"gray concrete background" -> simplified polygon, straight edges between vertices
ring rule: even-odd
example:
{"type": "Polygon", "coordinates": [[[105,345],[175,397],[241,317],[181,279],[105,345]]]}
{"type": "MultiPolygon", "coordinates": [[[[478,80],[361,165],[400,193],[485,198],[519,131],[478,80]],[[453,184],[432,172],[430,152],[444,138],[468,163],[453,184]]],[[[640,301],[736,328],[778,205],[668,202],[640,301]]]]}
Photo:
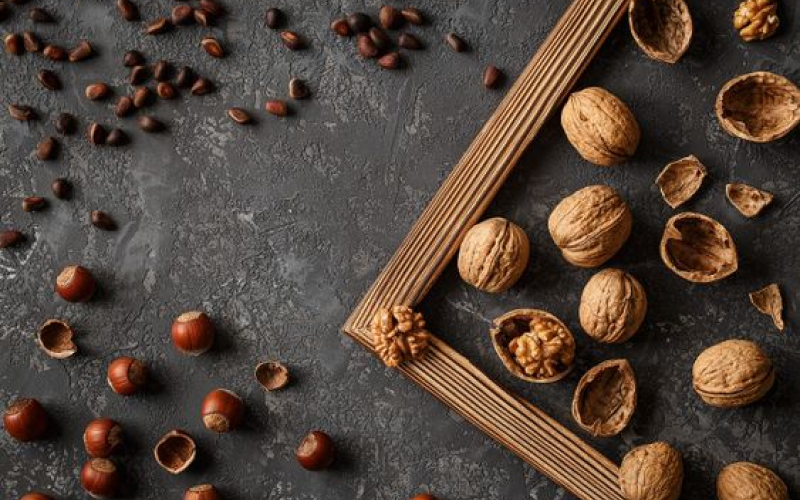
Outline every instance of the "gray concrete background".
{"type": "MultiPolygon", "coordinates": [[[[0,100],[35,105],[48,120],[22,125],[0,112],[0,222],[28,233],[29,244],[0,254],[0,402],[27,395],[41,399],[57,424],[47,440],[23,445],[0,433],[0,497],[15,499],[30,489],[48,490],[57,498],[84,499],[77,477],[85,457],[80,438],[89,419],[105,415],[123,423],[131,450],[119,460],[128,477],[126,498],[177,499],[188,485],[213,481],[230,500],[402,499],[429,489],[445,500],[560,499],[573,498],[338,333],[342,323],[502,96],[479,86],[483,65],[493,63],[517,75],[568,3],[512,0],[419,1],[435,23],[417,30],[430,49],[410,55],[408,69],[389,73],[356,58],[350,41],[338,39],[327,30],[330,19],[354,9],[376,13],[379,2],[273,2],[288,13],[289,26],[310,38],[310,50],[290,54],[260,20],[266,4],[228,1],[229,17],[215,29],[185,28],[158,38],[142,37],[139,26],[120,21],[111,2],[29,3],[51,8],[60,22],[34,28],[45,37],[69,45],[88,37],[101,55],[81,64],[50,63],[41,58],[0,56],[0,100]],[[135,47],[153,61],[162,58],[191,65],[217,82],[220,91],[203,98],[185,96],[151,109],[171,128],[167,134],[147,136],[135,130],[132,119],[115,119],[108,103],[91,103],[81,96],[85,85],[99,79],[113,84],[117,96],[128,91],[120,54],[135,47]],[[132,133],[133,145],[121,149],[93,148],[82,135],[65,139],[60,160],[43,165],[30,154],[41,137],[54,133],[50,118],[64,110],[111,125],[115,123],[132,133]],[[169,324],[178,313],[195,307],[208,311],[220,328],[216,348],[198,359],[181,357],[169,343],[169,324]],[[207,390],[227,386],[247,399],[248,421],[243,430],[217,438],[202,427],[198,407],[207,390]],[[157,467],[150,450],[161,434],[175,427],[188,429],[199,442],[200,458],[185,474],[173,478],[157,467]],[[146,393],[128,399],[113,394],[104,383],[107,362],[123,353],[146,360],[155,381],[146,393]],[[341,450],[333,471],[307,474],[294,463],[293,449],[311,427],[329,431],[341,450]],[[72,306],[56,298],[51,288],[58,270],[73,262],[94,270],[102,290],[90,304],[72,306]],[[79,355],[66,361],[49,360],[34,344],[34,330],[49,317],[66,318],[78,332],[79,355]],[[296,116],[277,120],[260,110],[266,98],[281,96],[291,75],[308,79],[315,97],[296,106],[296,116]],[[265,395],[251,378],[252,367],[262,359],[280,359],[290,366],[296,382],[283,393],[265,395]],[[56,175],[70,178],[77,188],[73,202],[53,201],[43,213],[21,213],[20,197],[36,193],[50,197],[49,183],[56,175]],[[225,60],[213,61],[196,46],[205,32],[215,33],[231,52],[225,60]],[[40,90],[34,76],[41,67],[56,67],[66,86],[58,94],[40,90]],[[88,211],[97,208],[110,212],[122,226],[117,233],[98,232],[88,224],[88,211]],[[227,120],[225,108],[236,105],[252,109],[258,124],[244,129],[227,120]],[[439,40],[450,29],[461,33],[474,49],[466,54],[451,53],[439,40]]],[[[630,359],[639,378],[640,404],[631,426],[617,438],[589,441],[617,461],[631,446],[663,438],[684,453],[687,475],[684,499],[712,499],[715,475],[726,462],[751,459],[776,469],[795,492],[800,491],[800,345],[796,336],[799,314],[800,135],[767,145],[748,144],[725,135],[712,115],[718,87],[737,74],[766,68],[800,81],[800,10],[795,2],[783,2],[781,34],[767,43],[741,43],[729,24],[736,1],[691,3],[697,34],[687,57],[674,67],[651,62],[639,52],[624,25],[617,29],[578,86],[603,85],[630,104],[644,136],[635,161],[612,169],[593,168],[572,151],[555,120],[544,129],[490,210],[521,223],[532,241],[532,262],[520,284],[505,295],[489,297],[465,286],[451,267],[423,305],[431,327],[492,376],[580,433],[568,413],[578,376],[598,361],[620,355],[630,359]],[[613,186],[629,201],[635,216],[635,234],[611,264],[632,272],[643,281],[652,304],[642,333],[618,348],[598,346],[579,333],[576,301],[591,272],[570,267],[561,259],[546,232],[546,215],[564,195],[598,181],[613,186]],[[663,164],[688,154],[697,154],[709,168],[711,178],[688,208],[715,216],[730,229],[740,249],[741,271],[710,287],[686,283],[663,268],[656,250],[662,227],[671,213],[652,183],[663,164]],[[536,388],[511,379],[494,355],[487,334],[490,319],[512,307],[544,307],[570,324],[579,342],[578,370],[559,384],[536,388]],[[755,339],[770,353],[779,372],[776,387],[763,401],[745,409],[726,411],[705,407],[691,391],[690,365],[702,348],[732,336],[755,339]],[[740,180],[774,191],[777,203],[760,219],[748,222],[724,202],[724,184],[740,180]],[[788,331],[779,335],[749,304],[746,293],[772,281],[781,282],[787,303],[788,331]]],[[[31,25],[16,6],[13,18],[0,24],[0,31],[20,31],[31,25]]],[[[167,11],[173,2],[141,1],[145,19],[167,11]]]]}

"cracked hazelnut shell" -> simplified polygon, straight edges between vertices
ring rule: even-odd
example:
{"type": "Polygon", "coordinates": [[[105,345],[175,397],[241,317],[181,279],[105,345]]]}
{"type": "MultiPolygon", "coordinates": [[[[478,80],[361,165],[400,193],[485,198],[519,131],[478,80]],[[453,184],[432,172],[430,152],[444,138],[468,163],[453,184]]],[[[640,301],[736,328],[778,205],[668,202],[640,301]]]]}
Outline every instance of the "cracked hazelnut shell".
{"type": "Polygon", "coordinates": [[[458,270],[463,280],[480,290],[491,293],[503,292],[513,286],[523,273],[527,265],[529,257],[529,240],[524,231],[517,225],[501,217],[495,217],[477,224],[468,231],[460,246],[457,264],[458,270]]]}
{"type": "Polygon", "coordinates": [[[201,413],[204,424],[208,429],[218,433],[225,433],[234,429],[240,425],[244,416],[245,409],[243,400],[237,395],[231,391],[224,389],[215,389],[206,396],[202,404],[201,413]]]}
{"type": "Polygon", "coordinates": [[[123,446],[122,430],[121,426],[116,422],[107,418],[99,418],[91,421],[86,427],[83,436],[84,447],[89,456],[95,458],[107,458],[118,451],[123,446]]]}
{"type": "Polygon", "coordinates": [[[693,21],[688,6],[684,0],[633,0],[629,5],[628,15],[630,30],[637,44],[644,53],[652,59],[670,64],[676,63],[687,50],[691,42],[693,34],[693,21]]]}
{"type": "Polygon", "coordinates": [[[19,441],[26,442],[36,440],[43,437],[48,427],[48,419],[47,414],[44,408],[36,399],[30,398],[24,398],[13,401],[6,409],[3,417],[4,427],[9,436],[19,441]]]}
{"type": "Polygon", "coordinates": [[[580,324],[587,335],[599,342],[612,344],[625,342],[636,334],[644,319],[648,305],[646,293],[638,280],[630,274],[618,269],[605,269],[594,275],[583,289],[579,309],[580,324]]]}
{"type": "Polygon", "coordinates": [[[56,319],[52,319],[45,322],[40,328],[37,335],[37,340],[40,346],[45,352],[49,356],[56,359],[65,359],[70,357],[78,351],[77,347],[72,340],[74,332],[66,322],[56,319]]]}
{"type": "Polygon", "coordinates": [[[59,274],[56,280],[55,290],[63,299],[69,302],[84,302],[89,300],[95,292],[96,284],[91,272],[87,269],[81,266],[68,266],[59,274]]]}
{"type": "Polygon", "coordinates": [[[146,384],[148,375],[147,368],[143,363],[131,357],[123,356],[112,361],[109,365],[107,372],[107,382],[114,392],[118,394],[127,396],[135,393],[142,389],[146,384]]]}
{"type": "Polygon", "coordinates": [[[260,386],[267,391],[273,391],[282,389],[290,382],[290,376],[287,367],[281,363],[277,362],[262,362],[257,365],[254,372],[255,377],[260,386]]]}
{"type": "Polygon", "coordinates": [[[683,477],[683,464],[680,452],[665,442],[656,442],[636,447],[629,451],[624,457],[619,470],[619,481],[623,497],[627,500],[678,500],[682,489],[683,477]]]}
{"type": "Polygon", "coordinates": [[[314,471],[318,471],[328,468],[332,463],[335,457],[335,447],[332,439],[325,433],[318,430],[314,430],[304,437],[296,450],[295,456],[299,464],[307,470],[314,471]]]}
{"type": "Polygon", "coordinates": [[[80,477],[81,484],[85,491],[91,496],[95,498],[113,498],[118,494],[121,486],[122,480],[121,476],[116,466],[112,461],[102,458],[93,458],[85,463],[81,470],[80,477]]]}
{"type": "Polygon", "coordinates": [[[177,429],[168,432],[159,440],[154,449],[154,455],[158,464],[168,472],[172,474],[179,474],[184,471],[192,464],[196,457],[196,445],[192,437],[184,431],[177,429]]]}
{"type": "Polygon", "coordinates": [[[619,434],[629,423],[637,405],[637,390],[634,372],[628,361],[624,359],[606,360],[587,371],[580,380],[574,394],[572,405],[572,414],[579,426],[596,437],[609,437],[619,434]]]}
{"type": "Polygon", "coordinates": [[[703,401],[712,406],[725,408],[746,406],[762,398],[773,387],[775,380],[775,370],[769,357],[756,343],[746,340],[733,339],[722,342],[706,349],[697,358],[692,367],[693,388],[703,401]]]}
{"type": "Polygon", "coordinates": [[[212,321],[204,312],[196,311],[192,311],[184,313],[177,317],[172,326],[171,331],[171,335],[173,343],[178,350],[185,354],[196,356],[203,354],[213,345],[215,334],[215,329],[212,321]]]}
{"type": "Polygon", "coordinates": [[[684,212],[671,217],[666,225],[660,246],[660,253],[663,261],[668,268],[682,278],[695,283],[708,283],[720,280],[734,273],[738,268],[738,253],[732,237],[724,226],[717,221],[705,215],[693,212],[684,212]]]}
{"type": "Polygon", "coordinates": [[[719,473],[716,484],[717,500],[790,500],[787,486],[774,472],[767,468],[757,464],[746,462],[736,462],[728,465],[719,473]]]}

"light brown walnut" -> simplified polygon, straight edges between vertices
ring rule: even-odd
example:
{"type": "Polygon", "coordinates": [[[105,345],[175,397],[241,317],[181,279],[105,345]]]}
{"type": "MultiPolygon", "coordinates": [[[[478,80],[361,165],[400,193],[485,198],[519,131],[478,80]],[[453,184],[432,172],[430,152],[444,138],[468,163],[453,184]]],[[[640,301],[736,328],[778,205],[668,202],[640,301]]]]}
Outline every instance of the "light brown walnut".
{"type": "Polygon", "coordinates": [[[374,317],[371,326],[375,351],[388,367],[397,367],[402,363],[411,359],[420,359],[428,348],[430,334],[426,329],[426,324],[422,314],[414,311],[409,306],[396,305],[389,308],[381,308],[374,317]]]}
{"type": "Polygon", "coordinates": [[[741,38],[747,42],[766,39],[772,36],[778,29],[780,22],[777,11],[778,7],[778,0],[746,0],[741,2],[734,14],[733,21],[734,28],[739,31],[741,38]]]}
{"type": "Polygon", "coordinates": [[[592,368],[583,375],[579,382],[574,395],[572,405],[572,414],[579,426],[596,437],[609,437],[619,434],[629,423],[637,405],[637,389],[634,373],[628,361],[624,359],[617,359],[603,362],[592,368]]]}
{"type": "Polygon", "coordinates": [[[773,202],[773,196],[771,193],[740,183],[726,184],[726,196],[730,203],[744,216],[750,218],[756,217],[768,206],[773,202]]]}
{"type": "Polygon", "coordinates": [[[647,297],[641,283],[633,276],[619,269],[606,269],[594,275],[585,286],[581,298],[579,309],[580,324],[588,336],[601,343],[623,343],[637,333],[644,319],[647,309],[647,297]]]}
{"type": "Polygon", "coordinates": [[[774,472],[763,466],[747,462],[736,462],[728,465],[721,471],[717,479],[716,487],[718,500],[790,500],[787,486],[774,472]]]}
{"type": "Polygon", "coordinates": [[[762,398],[773,386],[775,379],[775,371],[769,357],[753,342],[745,340],[728,340],[715,345],[702,352],[695,361],[692,370],[694,390],[708,405],[719,407],[741,407],[752,403],[762,398]]]}
{"type": "Polygon", "coordinates": [[[668,444],[662,441],[635,447],[625,455],[619,470],[619,480],[622,493],[626,500],[678,500],[681,492],[683,479],[683,464],[680,452],[668,444]]]}
{"type": "Polygon", "coordinates": [[[660,254],[665,265],[677,275],[689,281],[699,283],[708,283],[722,279],[734,273],[738,268],[738,254],[733,239],[724,226],[715,220],[702,214],[691,212],[684,212],[674,216],[667,222],[660,246],[660,254]]]}
{"type": "Polygon", "coordinates": [[[492,293],[499,293],[513,286],[523,273],[527,265],[529,257],[529,241],[524,231],[517,225],[503,218],[495,217],[484,221],[472,227],[467,233],[460,247],[458,259],[458,270],[463,280],[481,290],[492,293]]]}
{"type": "Polygon", "coordinates": [[[701,186],[703,181],[707,174],[706,168],[695,155],[691,155],[670,163],[663,169],[658,177],[656,182],[666,203],[673,209],[678,207],[692,198],[697,192],[701,186]]]}
{"type": "Polygon", "coordinates": [[[671,64],[677,62],[689,47],[693,34],[693,22],[687,5],[684,0],[632,0],[629,6],[629,23],[631,32],[636,42],[646,55],[655,60],[671,64]]]}

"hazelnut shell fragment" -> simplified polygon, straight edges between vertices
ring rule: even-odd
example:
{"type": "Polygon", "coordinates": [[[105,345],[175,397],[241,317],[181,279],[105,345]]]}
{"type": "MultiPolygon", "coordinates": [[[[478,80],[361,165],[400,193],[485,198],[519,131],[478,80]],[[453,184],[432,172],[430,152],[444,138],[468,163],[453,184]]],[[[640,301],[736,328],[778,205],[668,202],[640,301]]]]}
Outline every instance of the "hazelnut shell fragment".
{"type": "Polygon", "coordinates": [[[580,324],[588,336],[599,342],[612,344],[625,342],[636,334],[644,319],[648,305],[646,293],[640,282],[630,274],[618,269],[604,269],[593,276],[583,289],[579,309],[580,324]]]}
{"type": "Polygon", "coordinates": [[[738,255],[733,239],[724,226],[715,220],[702,214],[691,212],[684,212],[674,216],[667,222],[660,246],[661,257],[666,266],[680,277],[695,283],[708,283],[722,279],[734,273],[738,268],[738,255]]]}
{"type": "Polygon", "coordinates": [[[633,0],[629,5],[628,16],[631,33],[642,51],[652,59],[670,64],[676,63],[683,55],[689,47],[693,34],[693,21],[685,0],[633,0]]]}
{"type": "Polygon", "coordinates": [[[663,199],[673,210],[688,201],[695,195],[700,188],[707,174],[707,170],[697,157],[691,155],[684,158],[669,163],[661,172],[658,177],[656,182],[661,192],[663,199]]]}
{"type": "Polygon", "coordinates": [[[41,326],[38,332],[37,339],[40,346],[48,356],[57,359],[65,359],[70,357],[78,351],[77,347],[72,340],[74,332],[66,322],[55,319],[50,319],[41,326]]]}
{"type": "Polygon", "coordinates": [[[775,326],[779,331],[783,331],[785,326],[782,316],[783,306],[783,301],[779,286],[773,283],[757,291],[749,293],[749,297],[752,305],[760,312],[771,317],[775,326]]]}
{"type": "Polygon", "coordinates": [[[256,367],[254,373],[256,379],[260,385],[264,390],[271,391],[279,390],[288,385],[290,378],[289,372],[286,366],[278,362],[261,362],[256,367]]]}
{"type": "Polygon", "coordinates": [[[790,500],[787,486],[774,472],[763,466],[747,462],[738,462],[727,465],[719,474],[716,485],[717,500],[790,500]]]}
{"type": "Polygon", "coordinates": [[[774,386],[775,372],[770,359],[755,342],[734,339],[725,341],[708,348],[697,357],[692,368],[693,387],[696,392],[708,405],[725,408],[746,406],[762,398],[774,386]]]}
{"type": "Polygon", "coordinates": [[[678,500],[681,492],[683,479],[683,464],[680,452],[668,444],[662,441],[635,447],[625,455],[619,470],[619,481],[623,497],[627,500],[678,500]]]}
{"type": "Polygon", "coordinates": [[[606,360],[587,371],[580,380],[575,392],[572,404],[572,414],[579,426],[596,437],[609,437],[619,434],[629,423],[637,405],[637,389],[634,373],[628,361],[624,359],[606,360]]]}
{"type": "Polygon", "coordinates": [[[187,469],[196,458],[196,446],[192,437],[184,431],[180,430],[171,430],[159,440],[154,449],[154,455],[158,464],[168,472],[172,474],[179,474],[187,469]]]}
{"type": "Polygon", "coordinates": [[[480,290],[492,293],[498,293],[509,289],[522,275],[527,265],[529,257],[529,240],[524,231],[517,225],[501,217],[495,217],[475,225],[469,230],[461,244],[458,257],[458,269],[462,279],[480,290]]]}
{"type": "Polygon", "coordinates": [[[740,183],[726,184],[726,196],[729,201],[740,213],[746,217],[751,218],[758,216],[764,209],[772,203],[773,199],[773,195],[766,191],[752,187],[746,184],[740,183]]]}

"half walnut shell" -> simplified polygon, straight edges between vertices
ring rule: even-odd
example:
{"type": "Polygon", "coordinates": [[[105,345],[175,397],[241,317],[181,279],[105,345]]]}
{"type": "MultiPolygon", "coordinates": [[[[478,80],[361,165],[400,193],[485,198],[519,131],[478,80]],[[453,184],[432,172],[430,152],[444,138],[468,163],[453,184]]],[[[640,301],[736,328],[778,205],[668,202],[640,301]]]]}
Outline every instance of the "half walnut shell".
{"type": "Polygon", "coordinates": [[[725,408],[746,406],[762,398],[774,385],[775,371],[770,359],[758,345],[751,341],[734,339],[725,341],[708,348],[697,357],[692,367],[693,389],[708,405],[725,408]]]}
{"type": "Polygon", "coordinates": [[[660,246],[661,257],[666,266],[680,277],[695,283],[707,283],[723,279],[738,270],[738,254],[731,236],[722,224],[707,216],[692,212],[685,212],[674,216],[667,222],[660,246]]]}
{"type": "Polygon", "coordinates": [[[634,373],[628,361],[624,359],[617,359],[603,362],[589,370],[580,380],[575,392],[572,405],[572,414],[579,426],[596,437],[609,437],[619,434],[628,424],[637,406],[637,389],[634,373]]]}
{"type": "Polygon", "coordinates": [[[691,155],[670,163],[664,168],[658,177],[656,182],[666,203],[674,209],[686,202],[694,196],[701,186],[703,181],[707,174],[707,170],[697,157],[691,155]]]}
{"type": "Polygon", "coordinates": [[[180,430],[172,430],[166,434],[159,440],[154,449],[155,459],[160,466],[172,474],[178,474],[184,471],[192,464],[196,457],[196,445],[192,437],[184,431],[180,430]]]}
{"type": "Polygon", "coordinates": [[[778,139],[788,134],[800,123],[800,91],[794,83],[782,76],[768,72],[759,71],[739,76],[726,83],[718,94],[715,108],[717,116],[723,128],[733,136],[753,142],[764,143],[778,139]]]}
{"type": "Polygon", "coordinates": [[[764,288],[749,294],[750,301],[757,310],[762,313],[771,317],[775,326],[779,331],[783,331],[785,326],[782,316],[783,306],[783,301],[779,286],[773,283],[764,288]]]}
{"type": "Polygon", "coordinates": [[[772,203],[774,197],[771,193],[740,183],[726,184],[726,196],[730,203],[745,217],[752,218],[760,214],[766,207],[772,203]]]}
{"type": "Polygon", "coordinates": [[[575,342],[572,333],[558,318],[548,312],[534,309],[515,309],[495,319],[490,334],[496,352],[507,369],[515,376],[525,381],[537,383],[550,383],[563,379],[573,368],[575,356],[575,342]]]}
{"type": "Polygon", "coordinates": [[[677,62],[689,47],[693,34],[693,22],[687,5],[684,0],[632,0],[629,6],[629,23],[632,34],[635,40],[644,53],[652,59],[671,64],[677,62]]]}
{"type": "Polygon", "coordinates": [[[56,359],[65,359],[72,356],[78,351],[77,347],[72,340],[74,333],[70,326],[66,322],[56,319],[52,319],[45,322],[38,331],[37,340],[40,346],[45,352],[49,356],[56,359]]]}

